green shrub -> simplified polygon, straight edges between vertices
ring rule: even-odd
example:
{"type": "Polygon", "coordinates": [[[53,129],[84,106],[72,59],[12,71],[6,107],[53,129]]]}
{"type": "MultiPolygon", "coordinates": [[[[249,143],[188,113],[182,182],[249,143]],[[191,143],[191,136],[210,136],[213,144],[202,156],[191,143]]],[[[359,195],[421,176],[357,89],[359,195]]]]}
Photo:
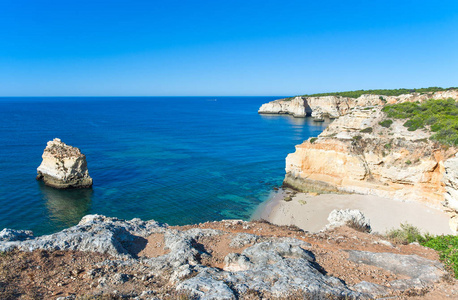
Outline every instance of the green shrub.
{"type": "MultiPolygon", "coordinates": [[[[431,87],[427,88],[409,89],[404,88],[396,89],[386,89],[364,90],[360,90],[340,92],[321,93],[306,95],[303,96],[312,96],[316,97],[323,96],[341,96],[346,97],[357,98],[364,94],[380,95],[391,96],[398,96],[402,94],[406,94],[415,92],[418,93],[424,93],[442,91],[452,89],[456,89],[456,87],[445,88],[437,87],[431,87]]],[[[382,96],[379,100],[386,101],[382,96]]]]}
{"type": "Polygon", "coordinates": [[[425,239],[421,234],[420,230],[416,227],[412,225],[406,223],[404,224],[400,223],[400,229],[391,229],[391,230],[387,232],[386,237],[392,240],[397,243],[406,244],[414,242],[420,242],[425,241],[425,239]]]}
{"type": "Polygon", "coordinates": [[[310,139],[310,143],[312,144],[319,138],[314,137],[310,139]]]}
{"type": "Polygon", "coordinates": [[[373,129],[372,127],[370,127],[360,130],[360,132],[365,133],[372,133],[373,129]]]}
{"type": "Polygon", "coordinates": [[[358,135],[357,136],[353,136],[353,140],[358,141],[362,139],[362,136],[358,135]]]}
{"type": "Polygon", "coordinates": [[[388,128],[392,125],[393,121],[389,119],[385,119],[387,120],[384,120],[380,122],[379,121],[379,125],[384,126],[382,127],[388,128]]]}
{"type": "Polygon", "coordinates": [[[443,100],[434,100],[432,99],[420,104],[409,102],[385,106],[382,110],[391,118],[403,119],[407,119],[404,124],[410,132],[421,128],[425,128],[425,126],[430,126],[431,131],[435,133],[430,138],[443,144],[453,146],[458,145],[458,105],[455,100],[451,99],[443,100]]]}
{"type": "Polygon", "coordinates": [[[458,236],[448,235],[441,235],[443,236],[430,237],[421,242],[422,245],[433,249],[439,252],[440,257],[441,261],[443,261],[445,265],[453,271],[455,277],[458,278],[458,236]]]}
{"type": "Polygon", "coordinates": [[[412,164],[413,163],[409,160],[408,160],[404,163],[408,165],[412,164]]]}
{"type": "Polygon", "coordinates": [[[384,145],[384,148],[388,150],[390,150],[392,148],[392,144],[390,143],[388,143],[384,145]]]}

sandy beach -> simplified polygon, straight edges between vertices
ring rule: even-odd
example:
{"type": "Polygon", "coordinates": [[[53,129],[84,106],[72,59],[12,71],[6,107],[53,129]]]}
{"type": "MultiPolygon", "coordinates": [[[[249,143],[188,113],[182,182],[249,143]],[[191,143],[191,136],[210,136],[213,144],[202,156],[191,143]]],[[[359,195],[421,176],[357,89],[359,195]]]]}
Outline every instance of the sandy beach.
{"type": "Polygon", "coordinates": [[[317,232],[323,229],[328,223],[327,219],[330,212],[335,209],[359,209],[370,221],[373,232],[383,233],[393,228],[399,228],[401,223],[408,223],[421,229],[423,233],[428,232],[432,234],[452,234],[449,225],[449,217],[446,213],[416,202],[404,202],[367,195],[348,194],[344,195],[338,194],[330,194],[312,195],[304,193],[297,193],[290,202],[283,200],[289,191],[281,190],[273,193],[271,199],[259,207],[258,211],[254,214],[253,219],[264,219],[278,225],[295,225],[304,230],[311,232],[317,232]]]}

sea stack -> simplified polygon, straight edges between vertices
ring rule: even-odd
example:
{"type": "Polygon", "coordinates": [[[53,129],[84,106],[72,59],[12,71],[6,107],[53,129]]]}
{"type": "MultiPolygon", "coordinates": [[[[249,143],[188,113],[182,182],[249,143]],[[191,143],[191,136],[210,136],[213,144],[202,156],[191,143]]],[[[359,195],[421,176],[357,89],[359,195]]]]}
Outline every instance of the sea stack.
{"type": "Polygon", "coordinates": [[[60,189],[79,188],[91,188],[93,181],[88,172],[86,159],[85,155],[81,153],[80,149],[64,144],[58,137],[53,140],[48,142],[42,156],[43,160],[41,164],[37,169],[37,180],[43,180],[44,183],[49,186],[60,189]]]}

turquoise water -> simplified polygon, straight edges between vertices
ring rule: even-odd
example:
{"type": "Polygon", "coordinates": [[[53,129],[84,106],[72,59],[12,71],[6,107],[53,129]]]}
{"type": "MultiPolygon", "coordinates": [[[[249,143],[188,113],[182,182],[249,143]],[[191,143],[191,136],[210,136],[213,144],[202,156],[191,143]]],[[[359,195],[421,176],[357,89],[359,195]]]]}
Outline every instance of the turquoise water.
{"type": "Polygon", "coordinates": [[[317,136],[328,124],[313,122],[310,118],[298,119],[287,116],[257,115],[258,106],[279,97],[103,97],[99,98],[0,98],[0,228],[30,229],[37,235],[51,233],[76,224],[84,215],[96,213],[128,219],[136,217],[178,225],[231,218],[248,219],[260,203],[266,200],[273,187],[281,185],[284,173],[286,155],[294,150],[294,146],[311,136],[317,136]],[[80,148],[87,158],[90,176],[94,179],[94,188],[86,190],[54,190],[34,180],[46,142],[58,136],[66,143],[80,148]]]}

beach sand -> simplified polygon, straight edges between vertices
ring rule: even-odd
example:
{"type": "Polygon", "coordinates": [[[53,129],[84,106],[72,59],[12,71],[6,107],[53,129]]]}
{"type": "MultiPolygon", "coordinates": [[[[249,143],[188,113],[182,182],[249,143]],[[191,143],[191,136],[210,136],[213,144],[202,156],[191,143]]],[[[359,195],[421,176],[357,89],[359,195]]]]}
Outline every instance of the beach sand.
{"type": "Polygon", "coordinates": [[[373,232],[383,233],[393,228],[399,228],[401,223],[407,223],[415,226],[421,229],[423,233],[428,232],[432,234],[452,234],[449,224],[449,217],[446,213],[416,202],[404,202],[367,195],[347,194],[343,195],[339,194],[323,194],[315,196],[304,193],[298,193],[293,197],[292,201],[283,201],[284,197],[287,196],[288,191],[282,190],[273,193],[272,198],[261,205],[253,217],[253,219],[264,219],[274,224],[281,225],[295,225],[304,230],[311,232],[317,232],[323,229],[328,223],[327,219],[330,212],[335,209],[359,209],[370,221],[373,232]]]}

